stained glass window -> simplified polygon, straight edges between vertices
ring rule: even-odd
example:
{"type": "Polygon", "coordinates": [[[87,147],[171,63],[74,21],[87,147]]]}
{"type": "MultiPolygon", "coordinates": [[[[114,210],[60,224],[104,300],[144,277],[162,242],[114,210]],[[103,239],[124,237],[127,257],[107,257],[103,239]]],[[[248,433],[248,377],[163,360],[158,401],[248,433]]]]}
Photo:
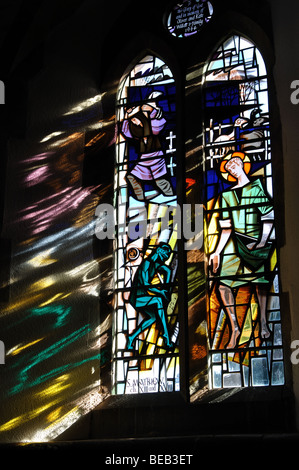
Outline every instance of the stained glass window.
{"type": "Polygon", "coordinates": [[[204,87],[205,133],[205,247],[207,262],[207,304],[209,384],[211,388],[282,385],[284,381],[284,373],[279,292],[279,273],[277,263],[273,201],[271,145],[267,72],[262,55],[252,42],[235,34],[225,41],[213,55],[206,69],[204,87]]]}
{"type": "Polygon", "coordinates": [[[176,88],[171,70],[160,58],[146,54],[121,81],[118,92],[116,116],[118,127],[117,133],[114,196],[116,227],[114,263],[114,284],[115,288],[113,346],[113,385],[115,394],[124,394],[179,391],[178,306],[178,292],[177,269],[178,264],[177,227],[174,218],[177,205],[176,146],[176,88]]]}
{"type": "MultiPolygon", "coordinates": [[[[186,252],[188,308],[194,318],[196,305],[201,305],[198,315],[202,315],[203,298],[206,298],[206,319],[201,319],[200,342],[189,346],[192,359],[206,363],[209,387],[213,389],[238,387],[284,385],[284,371],[280,299],[280,286],[275,229],[270,121],[267,71],[262,55],[254,44],[241,36],[233,35],[220,45],[206,66],[203,83],[204,178],[200,192],[204,194],[204,241],[205,263],[202,251],[186,252]]],[[[145,55],[121,81],[118,91],[116,115],[117,128],[114,200],[116,227],[114,261],[113,386],[114,394],[126,394],[176,391],[180,390],[178,291],[178,240],[180,232],[175,215],[180,212],[177,193],[176,110],[176,89],[173,74],[166,63],[155,55],[145,55]]],[[[186,179],[187,186],[196,184],[196,178],[186,179]]]]}

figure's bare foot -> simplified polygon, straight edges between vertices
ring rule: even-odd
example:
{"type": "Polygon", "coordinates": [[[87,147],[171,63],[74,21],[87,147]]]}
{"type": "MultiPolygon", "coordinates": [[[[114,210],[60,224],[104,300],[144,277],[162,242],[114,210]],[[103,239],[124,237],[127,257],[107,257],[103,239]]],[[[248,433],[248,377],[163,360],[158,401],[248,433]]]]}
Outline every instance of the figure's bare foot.
{"type": "Polygon", "coordinates": [[[233,330],[231,335],[230,340],[227,344],[226,347],[228,349],[232,349],[236,347],[238,339],[240,335],[240,330],[237,328],[233,330]]]}

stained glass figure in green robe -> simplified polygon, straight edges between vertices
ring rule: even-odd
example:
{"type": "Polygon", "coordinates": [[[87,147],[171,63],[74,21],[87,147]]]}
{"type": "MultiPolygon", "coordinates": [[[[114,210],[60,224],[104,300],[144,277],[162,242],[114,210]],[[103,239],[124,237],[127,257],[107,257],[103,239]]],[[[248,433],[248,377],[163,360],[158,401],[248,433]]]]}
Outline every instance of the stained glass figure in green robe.
{"type": "Polygon", "coordinates": [[[230,323],[231,331],[230,339],[226,346],[228,348],[235,348],[241,332],[237,320],[233,288],[250,283],[255,287],[260,311],[261,337],[265,339],[269,338],[270,332],[267,325],[266,312],[266,306],[269,286],[271,281],[271,275],[269,261],[272,250],[272,244],[270,238],[273,227],[273,208],[270,200],[266,193],[260,180],[249,180],[244,168],[244,162],[246,155],[242,152],[231,152],[223,160],[221,168],[235,178],[236,184],[228,190],[223,192],[221,198],[221,210],[219,223],[220,235],[215,251],[210,255],[209,262],[213,275],[219,275],[219,291],[222,302],[230,323]]]}

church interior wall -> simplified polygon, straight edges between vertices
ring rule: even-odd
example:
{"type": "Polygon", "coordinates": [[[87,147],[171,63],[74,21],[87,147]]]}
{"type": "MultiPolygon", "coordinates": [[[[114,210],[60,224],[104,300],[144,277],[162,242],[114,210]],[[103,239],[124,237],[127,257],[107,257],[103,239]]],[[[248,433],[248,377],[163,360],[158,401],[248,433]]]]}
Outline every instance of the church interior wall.
{"type": "MultiPolygon", "coordinates": [[[[78,0],[62,2],[13,2],[6,12],[7,22],[1,38],[2,63],[0,79],[5,83],[5,104],[0,106],[4,132],[1,138],[1,245],[0,340],[5,344],[5,359],[0,365],[0,395],[1,399],[0,428],[0,442],[33,442],[59,439],[69,428],[76,429],[70,436],[77,438],[90,436],[91,422],[88,417],[95,408],[105,409],[105,402],[111,403],[111,337],[113,300],[112,265],[113,248],[110,241],[99,243],[94,236],[95,212],[98,203],[111,203],[113,199],[115,124],[114,102],[119,81],[143,47],[152,52],[159,47],[176,70],[187,69],[196,55],[196,40],[186,53],[183,42],[169,37],[162,21],[156,26],[157,17],[162,17],[168,2],[155,0],[144,2],[149,9],[146,21],[139,1],[103,2],[78,0]],[[83,428],[75,426],[85,417],[83,428]]],[[[297,205],[298,195],[298,99],[291,100],[293,82],[299,79],[299,66],[296,60],[299,43],[297,20],[299,12],[298,2],[272,0],[268,2],[248,1],[241,8],[237,2],[229,0],[229,12],[224,17],[223,31],[240,30],[241,25],[234,26],[233,18],[239,18],[249,36],[253,27],[257,37],[264,38],[266,60],[273,64],[272,89],[274,93],[274,156],[277,163],[275,196],[282,226],[278,226],[283,304],[285,311],[285,357],[288,379],[288,390],[296,406],[287,411],[288,422],[282,430],[298,431],[299,415],[299,366],[293,346],[299,341],[298,296],[297,280],[298,252],[297,245],[299,226],[297,205]]],[[[105,411],[93,424],[94,431],[102,438],[108,437],[100,423],[105,411]]],[[[127,412],[120,407],[112,412],[118,423],[127,412]]],[[[215,45],[215,38],[205,33],[206,46],[210,51],[215,45]]],[[[176,426],[185,405],[173,417],[176,426]]],[[[145,417],[153,406],[151,402],[143,408],[145,417]]],[[[185,90],[182,73],[179,79],[179,90],[185,90]]],[[[138,413],[134,410],[134,423],[139,422],[138,413]]],[[[217,432],[217,427],[209,428],[209,432],[217,432]]],[[[260,403],[255,412],[261,412],[260,403]]],[[[196,421],[192,431],[196,434],[196,421]]],[[[204,433],[203,424],[198,429],[204,433]]]]}

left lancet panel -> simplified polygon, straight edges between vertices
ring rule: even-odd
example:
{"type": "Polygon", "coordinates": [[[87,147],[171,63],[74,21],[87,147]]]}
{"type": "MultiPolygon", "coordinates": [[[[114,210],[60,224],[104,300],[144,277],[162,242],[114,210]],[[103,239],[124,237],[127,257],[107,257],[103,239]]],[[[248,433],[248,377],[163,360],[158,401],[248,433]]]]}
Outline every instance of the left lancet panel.
{"type": "Polygon", "coordinates": [[[113,394],[149,393],[178,391],[180,386],[179,371],[179,356],[178,283],[177,276],[178,258],[176,213],[177,207],[176,142],[176,92],[174,78],[168,66],[156,56],[147,55],[131,69],[119,85],[116,114],[117,130],[114,194],[115,220],[114,283],[115,300],[113,334],[113,394]]]}

